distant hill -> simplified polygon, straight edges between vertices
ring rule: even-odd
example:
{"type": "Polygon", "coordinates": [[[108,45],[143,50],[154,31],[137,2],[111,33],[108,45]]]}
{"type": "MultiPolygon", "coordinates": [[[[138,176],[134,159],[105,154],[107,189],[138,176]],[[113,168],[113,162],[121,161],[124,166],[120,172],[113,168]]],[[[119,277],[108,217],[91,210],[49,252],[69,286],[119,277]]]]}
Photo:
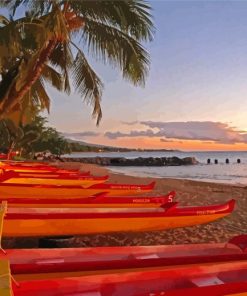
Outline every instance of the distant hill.
{"type": "Polygon", "coordinates": [[[131,148],[133,149],[121,147],[109,146],[97,144],[93,144],[86,142],[69,138],[69,134],[65,133],[61,133],[62,136],[66,138],[67,141],[71,144],[72,152],[119,152],[139,151],[151,151],[149,152],[156,151],[165,151],[163,152],[172,151],[177,151],[179,150],[159,149],[137,149],[131,148]]]}
{"type": "Polygon", "coordinates": [[[105,151],[132,151],[136,149],[132,149],[117,147],[109,146],[97,144],[93,144],[86,142],[78,140],[74,140],[70,138],[63,133],[61,133],[62,136],[66,138],[67,141],[71,144],[72,152],[86,152],[90,151],[94,152],[105,151]]]}

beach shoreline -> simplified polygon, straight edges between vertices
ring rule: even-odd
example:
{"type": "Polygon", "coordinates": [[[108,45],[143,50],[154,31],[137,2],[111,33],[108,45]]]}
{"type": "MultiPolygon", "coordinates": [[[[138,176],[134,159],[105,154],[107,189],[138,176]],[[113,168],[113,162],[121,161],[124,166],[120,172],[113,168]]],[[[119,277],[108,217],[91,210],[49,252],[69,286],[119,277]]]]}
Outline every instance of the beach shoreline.
{"type": "MultiPolygon", "coordinates": [[[[62,247],[77,247],[110,246],[150,245],[169,244],[206,243],[226,242],[234,236],[247,233],[247,221],[246,217],[247,207],[247,191],[246,187],[237,185],[196,181],[182,179],[139,177],[134,177],[113,172],[107,168],[96,165],[73,162],[66,162],[62,163],[57,163],[59,167],[70,169],[79,169],[82,171],[89,171],[95,175],[109,175],[109,183],[116,183],[141,184],[147,184],[155,181],[156,183],[153,195],[165,194],[171,191],[176,191],[175,201],[179,201],[179,205],[190,206],[217,204],[224,203],[231,199],[236,199],[236,206],[234,212],[227,217],[208,224],[162,231],[130,233],[121,233],[90,235],[85,235],[71,238],[69,241],[60,242],[62,247]]],[[[37,239],[3,239],[3,248],[12,248],[17,247],[22,248],[33,247],[37,247],[37,239]]]]}

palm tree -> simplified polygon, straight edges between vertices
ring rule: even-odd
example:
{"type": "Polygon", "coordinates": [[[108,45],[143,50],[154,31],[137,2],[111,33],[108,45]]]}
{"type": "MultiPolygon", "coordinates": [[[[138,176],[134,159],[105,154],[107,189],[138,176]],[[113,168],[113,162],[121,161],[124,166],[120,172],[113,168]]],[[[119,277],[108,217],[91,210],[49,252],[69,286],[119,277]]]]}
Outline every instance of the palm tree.
{"type": "Polygon", "coordinates": [[[30,0],[2,0],[1,4],[11,10],[13,15],[20,5],[26,5],[26,16],[16,20],[0,16],[0,114],[2,118],[7,117],[31,114],[39,105],[49,111],[49,97],[45,90],[45,83],[48,82],[59,90],[71,94],[71,81],[75,89],[87,103],[91,104],[93,108],[92,116],[97,118],[97,125],[102,116],[100,103],[103,85],[101,80],[90,65],[86,57],[86,52],[108,64],[118,68],[122,73],[123,78],[128,80],[135,85],[144,85],[149,66],[149,55],[140,43],[151,41],[154,29],[150,12],[152,8],[143,0],[102,1],[66,0],[46,0],[42,1],[30,0]]]}
{"type": "Polygon", "coordinates": [[[4,119],[0,120],[0,136],[1,146],[7,149],[8,153],[7,159],[10,159],[12,154],[13,150],[19,148],[17,149],[23,150],[23,148],[27,149],[27,147],[30,147],[32,143],[38,140],[41,135],[41,134],[37,126],[32,123],[32,125],[28,125],[24,126],[20,125],[18,126],[13,122],[9,119],[4,119]]]}

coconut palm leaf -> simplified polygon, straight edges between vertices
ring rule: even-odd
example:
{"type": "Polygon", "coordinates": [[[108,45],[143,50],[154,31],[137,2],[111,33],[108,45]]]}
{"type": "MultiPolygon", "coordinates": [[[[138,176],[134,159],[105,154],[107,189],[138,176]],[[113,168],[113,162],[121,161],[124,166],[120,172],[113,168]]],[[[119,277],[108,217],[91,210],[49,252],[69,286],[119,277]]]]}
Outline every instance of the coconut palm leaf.
{"type": "Polygon", "coordinates": [[[26,6],[32,11],[41,11],[42,13],[47,12],[48,12],[50,7],[52,4],[52,2],[56,2],[54,0],[50,1],[46,1],[28,0],[1,0],[0,4],[0,8],[1,6],[9,8],[12,14],[15,15],[16,11],[22,4],[26,6]]]}
{"type": "Polygon", "coordinates": [[[88,46],[89,52],[97,58],[102,60],[106,63],[110,63],[115,66],[118,66],[121,70],[124,78],[128,79],[135,84],[144,84],[145,78],[148,70],[149,62],[149,55],[140,44],[137,40],[131,37],[127,34],[114,27],[87,19],[82,37],[84,44],[88,46]]]}
{"type": "Polygon", "coordinates": [[[62,75],[50,66],[47,64],[45,64],[42,71],[41,77],[51,85],[57,89],[57,90],[62,91],[64,90],[64,80],[62,75]]]}
{"type": "Polygon", "coordinates": [[[101,97],[103,85],[100,79],[91,67],[88,62],[84,54],[80,49],[78,51],[76,58],[74,62],[74,69],[72,73],[73,75],[75,88],[78,92],[84,99],[87,103],[93,106],[92,116],[97,119],[97,125],[99,122],[102,117],[102,112],[100,104],[101,97]]]}
{"type": "Polygon", "coordinates": [[[21,47],[21,40],[20,35],[17,29],[16,28],[16,24],[10,23],[0,28],[0,73],[5,71],[10,67],[11,67],[12,60],[16,60],[20,55],[21,47]]]}
{"type": "Polygon", "coordinates": [[[1,113],[6,115],[16,105],[16,101],[20,101],[23,96],[29,91],[32,86],[39,77],[40,76],[44,66],[48,59],[50,54],[60,38],[63,37],[65,41],[68,37],[67,30],[64,18],[64,16],[59,9],[55,8],[47,17],[42,20],[47,32],[46,37],[47,39],[42,42],[36,51],[32,53],[30,59],[23,59],[19,67],[19,71],[2,100],[3,102],[1,106],[1,113]]]}
{"type": "Polygon", "coordinates": [[[101,99],[103,84],[88,62],[84,53],[87,52],[97,59],[101,59],[106,63],[118,68],[122,72],[122,76],[136,85],[143,85],[149,68],[149,55],[140,43],[144,41],[150,41],[153,37],[154,30],[150,4],[142,0],[100,1],[82,0],[46,0],[42,1],[30,0],[3,0],[1,4],[12,9],[13,15],[19,6],[26,5],[26,17],[16,21],[12,20],[8,25],[4,19],[0,28],[0,73],[3,77],[0,83],[0,92],[2,100],[0,104],[0,115],[6,114],[11,110],[23,109],[23,99],[28,100],[25,96],[29,92],[29,100],[33,100],[32,106],[39,106],[49,108],[49,99],[44,87],[45,85],[43,79],[59,90],[70,93],[70,81],[74,84],[76,91],[84,98],[85,102],[93,106],[93,116],[97,118],[97,125],[102,115],[100,103],[101,99]],[[71,51],[70,44],[75,45],[75,50],[71,51]],[[15,35],[9,34],[17,28],[15,35]],[[81,39],[82,43],[78,43],[78,35],[81,39]],[[9,39],[2,37],[6,35],[9,39]]]}
{"type": "Polygon", "coordinates": [[[65,42],[57,44],[57,45],[51,54],[49,61],[53,66],[58,67],[61,72],[63,77],[64,77],[64,91],[68,94],[70,94],[71,90],[70,85],[69,73],[73,66],[74,60],[69,44],[65,42]]]}
{"type": "Polygon", "coordinates": [[[4,16],[2,15],[0,15],[0,27],[1,25],[5,25],[9,24],[10,21],[4,16]]]}
{"type": "Polygon", "coordinates": [[[36,106],[40,106],[42,110],[43,109],[47,109],[49,113],[50,107],[50,99],[47,93],[46,92],[43,79],[40,77],[34,84],[32,87],[31,95],[35,98],[36,104],[36,106]]]}
{"type": "Polygon", "coordinates": [[[109,24],[118,28],[133,36],[135,38],[139,40],[152,40],[154,32],[152,17],[150,13],[151,7],[147,2],[141,0],[123,1],[89,1],[91,0],[84,1],[76,0],[70,2],[70,6],[75,12],[80,13],[86,18],[92,19],[99,22],[104,22],[105,24],[109,24]]]}

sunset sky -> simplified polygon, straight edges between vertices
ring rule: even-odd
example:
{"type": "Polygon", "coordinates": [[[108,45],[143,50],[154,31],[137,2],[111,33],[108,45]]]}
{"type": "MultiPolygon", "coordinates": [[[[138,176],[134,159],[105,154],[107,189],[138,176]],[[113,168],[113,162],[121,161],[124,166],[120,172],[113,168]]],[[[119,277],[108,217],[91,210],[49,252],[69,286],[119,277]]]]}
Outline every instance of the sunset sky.
{"type": "Polygon", "coordinates": [[[104,91],[102,103],[103,119],[97,128],[91,117],[91,108],[82,103],[78,95],[67,96],[59,93],[53,89],[49,89],[49,93],[52,98],[52,106],[49,118],[50,124],[70,137],[87,142],[115,146],[141,148],[162,148],[186,150],[247,150],[247,1],[159,1],[151,1],[156,29],[154,41],[146,46],[151,55],[151,69],[144,88],[132,86],[130,83],[123,81],[119,72],[97,62],[92,61],[92,65],[104,82],[104,91]]]}

